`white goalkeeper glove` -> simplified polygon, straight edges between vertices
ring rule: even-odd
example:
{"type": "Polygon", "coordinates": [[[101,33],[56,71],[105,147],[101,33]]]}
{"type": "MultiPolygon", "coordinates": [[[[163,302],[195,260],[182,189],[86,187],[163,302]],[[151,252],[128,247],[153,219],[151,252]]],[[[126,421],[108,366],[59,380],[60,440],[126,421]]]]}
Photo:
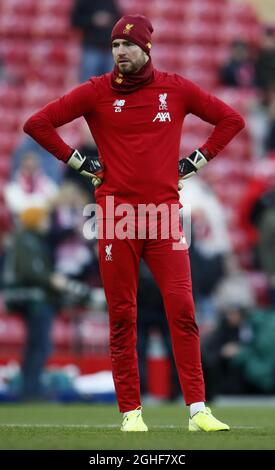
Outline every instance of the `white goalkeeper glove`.
{"type": "Polygon", "coordinates": [[[195,174],[198,170],[205,166],[208,161],[202,152],[198,149],[191,154],[191,155],[186,158],[181,159],[178,166],[179,174],[178,188],[180,191],[183,187],[183,180],[189,178],[195,174]]]}
{"type": "Polygon", "coordinates": [[[83,176],[91,178],[93,185],[96,187],[100,186],[103,180],[104,172],[104,168],[99,158],[100,157],[82,156],[78,150],[74,150],[72,154],[66,163],[71,167],[79,172],[83,176]]]}

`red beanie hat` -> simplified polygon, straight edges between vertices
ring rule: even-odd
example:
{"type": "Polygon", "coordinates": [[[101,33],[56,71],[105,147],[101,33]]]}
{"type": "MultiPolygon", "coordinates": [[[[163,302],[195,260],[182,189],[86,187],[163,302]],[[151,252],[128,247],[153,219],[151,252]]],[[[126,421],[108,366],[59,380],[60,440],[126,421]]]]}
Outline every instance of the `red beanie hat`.
{"type": "Polygon", "coordinates": [[[134,43],[141,47],[149,56],[152,45],[151,42],[151,35],[153,32],[153,28],[151,23],[149,19],[142,15],[125,15],[116,23],[112,31],[111,40],[113,41],[116,39],[124,39],[134,43]]]}

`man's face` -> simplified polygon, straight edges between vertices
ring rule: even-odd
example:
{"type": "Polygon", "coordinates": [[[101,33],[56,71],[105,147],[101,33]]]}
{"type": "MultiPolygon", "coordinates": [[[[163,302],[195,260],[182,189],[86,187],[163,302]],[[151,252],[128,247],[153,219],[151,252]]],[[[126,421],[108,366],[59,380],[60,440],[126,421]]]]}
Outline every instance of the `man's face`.
{"type": "Polygon", "coordinates": [[[118,67],[120,72],[123,74],[128,74],[137,72],[149,59],[148,55],[137,45],[133,43],[123,39],[115,39],[112,43],[112,52],[115,63],[118,67]]]}

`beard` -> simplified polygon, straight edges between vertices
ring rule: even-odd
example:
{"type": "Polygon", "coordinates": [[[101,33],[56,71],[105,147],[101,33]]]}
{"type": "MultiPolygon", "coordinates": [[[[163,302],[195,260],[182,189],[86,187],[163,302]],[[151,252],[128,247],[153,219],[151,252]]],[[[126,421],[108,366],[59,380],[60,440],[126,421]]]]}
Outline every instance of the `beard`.
{"type": "Polygon", "coordinates": [[[138,70],[138,67],[136,66],[131,62],[126,62],[128,63],[118,63],[118,65],[119,71],[125,75],[129,74],[134,73],[138,70]]]}
{"type": "Polygon", "coordinates": [[[143,59],[139,59],[137,62],[133,62],[129,60],[128,62],[122,63],[117,63],[117,66],[119,70],[123,75],[127,75],[132,74],[137,72],[144,66],[147,61],[148,60],[143,59]]]}

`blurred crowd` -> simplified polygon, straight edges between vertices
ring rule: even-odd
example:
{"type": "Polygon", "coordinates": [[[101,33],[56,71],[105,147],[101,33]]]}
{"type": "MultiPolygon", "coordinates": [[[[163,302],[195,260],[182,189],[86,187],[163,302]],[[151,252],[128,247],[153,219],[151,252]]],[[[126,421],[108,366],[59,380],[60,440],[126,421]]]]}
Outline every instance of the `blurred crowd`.
{"type": "MultiPolygon", "coordinates": [[[[248,160],[244,162],[234,157],[235,170],[245,165],[249,178],[234,208],[236,218],[244,237],[243,248],[237,248],[232,239],[228,215],[222,200],[211,185],[211,164],[206,172],[187,181],[180,195],[181,202],[192,206],[192,240],[190,251],[194,295],[201,334],[203,363],[206,378],[207,398],[211,400],[220,394],[271,393],[275,392],[275,197],[274,167],[275,157],[275,25],[263,25],[259,42],[251,44],[242,40],[234,40],[228,49],[227,59],[216,68],[216,88],[231,89],[246,93],[251,90],[253,98],[246,109],[247,131],[251,141],[248,160]]],[[[70,302],[85,304],[94,287],[102,287],[98,265],[96,241],[83,238],[83,206],[94,201],[92,185],[68,167],[62,165],[30,139],[25,137],[14,150],[9,178],[3,189],[3,196],[9,216],[0,236],[0,265],[2,273],[2,287],[27,288],[16,300],[9,296],[6,303],[10,310],[22,314],[28,333],[22,365],[24,380],[23,396],[29,399],[41,397],[39,377],[51,352],[51,330],[55,315],[70,302]],[[20,264],[26,266],[20,275],[20,264]]],[[[121,4],[114,0],[74,0],[69,19],[72,29],[81,35],[81,59],[78,72],[78,82],[84,81],[93,75],[100,75],[112,69],[109,38],[112,27],[122,13],[121,4]]],[[[171,388],[168,399],[177,399],[180,394],[164,310],[159,292],[146,265],[141,265],[138,299],[139,313],[138,321],[139,337],[138,346],[142,394],[148,397],[147,359],[150,347],[150,335],[157,333],[171,365],[171,388]]],[[[85,124],[81,129],[80,152],[96,156],[97,150],[85,124]]],[[[6,70],[4,61],[0,59],[0,84],[19,80],[6,70]]],[[[219,165],[224,165],[220,156],[219,165]]]]}

